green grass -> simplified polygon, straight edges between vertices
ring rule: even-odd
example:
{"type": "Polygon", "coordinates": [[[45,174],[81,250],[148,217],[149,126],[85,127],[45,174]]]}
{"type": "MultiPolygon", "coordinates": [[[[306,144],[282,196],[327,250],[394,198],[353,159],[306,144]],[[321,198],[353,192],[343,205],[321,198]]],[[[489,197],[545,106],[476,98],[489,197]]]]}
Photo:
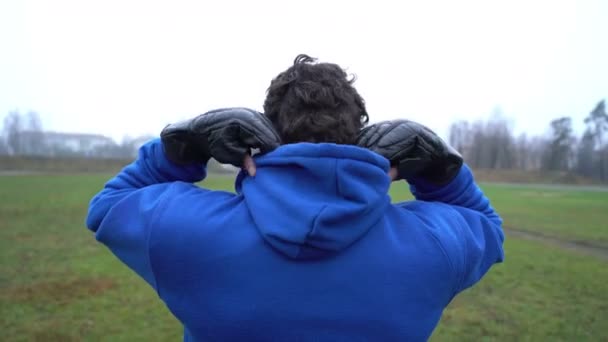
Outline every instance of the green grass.
{"type": "Polygon", "coordinates": [[[506,262],[495,266],[479,284],[459,295],[450,305],[433,337],[437,341],[455,340],[464,341],[493,340],[510,341],[598,341],[608,339],[608,326],[605,320],[608,309],[608,268],[606,262],[583,256],[571,254],[552,247],[540,245],[534,242],[508,238],[505,246],[506,262]]]}
{"type": "Polygon", "coordinates": [[[492,201],[493,205],[505,219],[504,226],[534,232],[567,240],[585,242],[608,247],[608,191],[582,191],[565,188],[561,189],[524,186],[493,185],[488,184],[483,187],[486,194],[492,201]]]}
{"type": "MultiPolygon", "coordinates": [[[[491,203],[503,218],[505,227],[537,233],[570,241],[575,241],[602,246],[608,248],[608,191],[600,191],[578,190],[574,187],[537,186],[523,185],[482,184],[483,192],[491,199],[491,203]]],[[[394,200],[409,200],[413,197],[407,191],[407,184],[396,184],[391,188],[391,195],[394,200]]]]}
{"type": "MultiPolygon", "coordinates": [[[[5,341],[177,341],[181,340],[182,328],[158,299],[155,292],[111,255],[107,249],[96,242],[84,225],[88,201],[99,190],[110,175],[70,175],[66,176],[0,176],[0,340],[5,341]]],[[[608,337],[608,325],[604,322],[608,308],[608,268],[605,261],[533,242],[508,237],[506,244],[506,262],[493,268],[481,283],[457,297],[447,310],[433,337],[436,341],[475,341],[479,340],[524,341],[599,341],[608,337]]],[[[606,193],[548,190],[487,185],[483,187],[509,226],[565,237],[593,241],[606,241],[608,214],[606,193]]],[[[207,187],[233,190],[232,178],[213,178],[205,182],[207,187]]],[[[405,184],[399,184],[391,190],[396,201],[410,198],[405,184]]]]}

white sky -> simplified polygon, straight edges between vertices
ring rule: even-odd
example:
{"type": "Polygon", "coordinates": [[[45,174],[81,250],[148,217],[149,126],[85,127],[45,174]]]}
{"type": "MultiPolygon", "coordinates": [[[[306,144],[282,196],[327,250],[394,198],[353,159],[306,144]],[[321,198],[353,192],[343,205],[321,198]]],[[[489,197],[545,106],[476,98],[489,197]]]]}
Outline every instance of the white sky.
{"type": "Polygon", "coordinates": [[[46,129],[74,132],[103,133],[120,140],[123,135],[157,134],[167,123],[194,116],[216,107],[245,106],[261,110],[266,89],[274,76],[289,66],[298,53],[307,53],[322,60],[339,64],[358,76],[356,86],[366,101],[372,121],[402,117],[422,122],[444,135],[450,122],[459,119],[486,118],[498,105],[513,120],[516,131],[537,134],[545,131],[550,120],[559,116],[571,115],[579,131],[584,117],[601,98],[608,98],[608,0],[546,1],[355,1],[251,1],[52,0],[0,0],[0,118],[13,109],[39,111],[46,129]]]}

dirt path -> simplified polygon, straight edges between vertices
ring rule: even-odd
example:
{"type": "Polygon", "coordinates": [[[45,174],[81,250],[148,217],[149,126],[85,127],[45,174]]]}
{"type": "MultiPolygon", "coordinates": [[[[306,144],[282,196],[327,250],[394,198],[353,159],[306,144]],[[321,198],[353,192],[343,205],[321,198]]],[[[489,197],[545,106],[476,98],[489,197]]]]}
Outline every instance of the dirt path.
{"type": "Polygon", "coordinates": [[[31,175],[40,174],[40,172],[32,171],[28,171],[22,170],[24,171],[10,170],[0,170],[0,176],[12,176],[31,175]]]}
{"type": "Polygon", "coordinates": [[[540,242],[558,247],[562,249],[573,251],[582,254],[594,256],[608,262],[608,247],[590,244],[583,242],[566,240],[559,238],[544,235],[539,233],[510,228],[504,228],[507,237],[512,236],[518,238],[540,242]]]}
{"type": "Polygon", "coordinates": [[[601,192],[608,192],[608,186],[604,185],[579,185],[557,184],[528,183],[516,183],[494,182],[487,182],[488,185],[499,186],[503,187],[516,188],[528,188],[536,190],[540,189],[551,190],[576,191],[601,192]]]}

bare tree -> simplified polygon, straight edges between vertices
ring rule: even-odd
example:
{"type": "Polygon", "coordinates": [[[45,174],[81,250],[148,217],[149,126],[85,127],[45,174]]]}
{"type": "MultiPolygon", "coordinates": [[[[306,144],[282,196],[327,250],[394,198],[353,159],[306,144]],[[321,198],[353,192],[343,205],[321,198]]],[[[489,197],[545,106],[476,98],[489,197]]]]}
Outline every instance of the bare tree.
{"type": "Polygon", "coordinates": [[[8,155],[9,153],[9,149],[4,136],[2,135],[0,135],[0,155],[8,155]]]}
{"type": "Polygon", "coordinates": [[[528,161],[530,164],[530,170],[540,170],[542,165],[542,159],[544,151],[547,149],[548,141],[544,138],[540,136],[535,136],[528,139],[527,146],[528,161]]]}
{"type": "Polygon", "coordinates": [[[528,142],[528,137],[526,133],[521,133],[514,143],[514,167],[518,169],[525,170],[529,170],[531,163],[529,159],[530,157],[528,142]]]}
{"type": "Polygon", "coordinates": [[[570,117],[563,117],[551,121],[551,134],[544,158],[543,163],[543,169],[557,171],[566,171],[570,169],[572,164],[573,150],[572,148],[576,139],[574,138],[572,128],[572,121],[570,117]]]}
{"type": "Polygon", "coordinates": [[[485,135],[484,134],[484,125],[482,121],[478,121],[470,125],[469,135],[471,140],[470,145],[468,149],[469,155],[465,157],[470,160],[471,164],[474,168],[484,168],[484,154],[483,143],[485,135]]]}
{"type": "Polygon", "coordinates": [[[32,155],[42,155],[48,153],[46,147],[41,119],[38,113],[30,110],[23,120],[25,123],[24,131],[22,133],[22,153],[32,155]]]}
{"type": "Polygon", "coordinates": [[[596,144],[596,148],[601,149],[604,145],[604,136],[608,130],[608,115],[605,108],[605,101],[601,100],[591,112],[587,118],[586,117],[584,121],[588,126],[590,128],[595,140],[596,144]]]}
{"type": "Polygon", "coordinates": [[[508,169],[513,168],[515,163],[514,156],[514,140],[510,125],[508,121],[501,117],[497,117],[488,123],[488,130],[489,132],[488,139],[492,146],[495,152],[495,155],[493,168],[504,168],[508,169]]]}
{"type": "Polygon", "coordinates": [[[13,155],[16,154],[20,154],[22,150],[20,134],[23,129],[24,124],[22,118],[20,114],[17,110],[13,110],[7,115],[4,120],[4,134],[6,137],[6,145],[7,145],[9,154],[13,155]]]}
{"type": "Polygon", "coordinates": [[[494,169],[501,168],[511,168],[515,166],[515,147],[514,140],[509,122],[501,116],[496,115],[486,122],[478,121],[471,124],[464,122],[460,122],[453,125],[450,130],[450,140],[461,152],[473,167],[480,168],[494,169]]]}
{"type": "Polygon", "coordinates": [[[599,154],[599,180],[603,182],[607,182],[608,180],[608,144],[606,144],[600,149],[599,154]]]}
{"type": "Polygon", "coordinates": [[[583,135],[578,145],[577,152],[576,151],[577,157],[576,169],[579,174],[583,176],[592,178],[597,177],[594,170],[595,139],[593,134],[589,128],[588,128],[583,135]]]}
{"type": "Polygon", "coordinates": [[[46,153],[44,137],[44,132],[42,126],[42,122],[37,112],[31,111],[24,115],[21,114],[16,110],[11,112],[5,117],[3,130],[5,138],[6,149],[8,150],[8,154],[17,155],[42,155],[46,153]]]}
{"type": "Polygon", "coordinates": [[[451,146],[461,153],[467,153],[472,141],[470,131],[469,121],[461,120],[451,124],[449,130],[449,142],[451,146]]]}
{"type": "MultiPolygon", "coordinates": [[[[606,135],[608,132],[608,114],[606,113],[605,102],[603,99],[595,107],[584,121],[587,125],[586,135],[588,135],[587,139],[589,140],[593,140],[594,159],[591,163],[594,176],[594,178],[604,181],[608,181],[608,143],[606,143],[606,135]]],[[[586,146],[587,150],[591,147],[586,146]]],[[[587,143],[590,144],[588,140],[587,143]]]]}

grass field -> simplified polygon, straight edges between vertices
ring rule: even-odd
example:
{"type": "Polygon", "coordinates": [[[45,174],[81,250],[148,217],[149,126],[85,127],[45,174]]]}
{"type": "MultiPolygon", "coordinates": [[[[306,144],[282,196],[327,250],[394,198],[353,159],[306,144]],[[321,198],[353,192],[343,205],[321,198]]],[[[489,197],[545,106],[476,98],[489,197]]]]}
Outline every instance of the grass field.
{"type": "MultiPolygon", "coordinates": [[[[157,298],[156,293],[94,240],[92,234],[83,226],[89,199],[102,187],[109,175],[60,175],[54,176],[0,176],[0,341],[181,341],[181,327],[157,298]]],[[[608,341],[608,265],[605,260],[540,242],[517,239],[508,235],[506,243],[506,262],[493,268],[480,284],[462,294],[450,305],[431,340],[440,341],[608,341]]],[[[497,185],[482,186],[504,218],[506,226],[565,239],[608,245],[608,192],[592,192],[497,185]]],[[[225,178],[214,178],[205,182],[207,187],[232,190],[232,180],[225,178]]],[[[410,199],[406,184],[397,184],[391,191],[394,200],[410,199]]]]}

